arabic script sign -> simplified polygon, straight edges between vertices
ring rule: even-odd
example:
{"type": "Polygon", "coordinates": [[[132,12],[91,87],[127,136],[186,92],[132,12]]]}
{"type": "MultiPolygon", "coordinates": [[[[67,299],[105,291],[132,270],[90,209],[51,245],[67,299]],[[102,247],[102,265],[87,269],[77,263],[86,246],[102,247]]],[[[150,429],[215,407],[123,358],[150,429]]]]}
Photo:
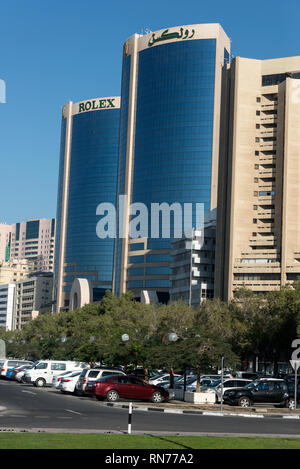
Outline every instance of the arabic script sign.
{"type": "Polygon", "coordinates": [[[148,46],[151,46],[158,42],[173,39],[191,39],[194,35],[196,30],[192,29],[191,33],[187,28],[184,32],[184,28],[180,28],[180,32],[170,32],[167,28],[159,37],[155,38],[155,33],[152,34],[150,40],[149,38],[148,46]]]}

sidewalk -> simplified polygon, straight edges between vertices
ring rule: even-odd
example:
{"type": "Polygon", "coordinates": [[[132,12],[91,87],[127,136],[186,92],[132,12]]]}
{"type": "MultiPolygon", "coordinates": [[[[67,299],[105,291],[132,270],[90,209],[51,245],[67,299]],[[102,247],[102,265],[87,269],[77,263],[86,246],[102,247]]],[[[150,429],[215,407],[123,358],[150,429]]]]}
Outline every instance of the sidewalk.
{"type": "MultiPolygon", "coordinates": [[[[273,418],[296,419],[300,419],[300,409],[293,410],[282,408],[271,408],[256,406],[258,407],[243,408],[235,406],[229,406],[223,405],[223,409],[222,412],[220,404],[194,404],[177,400],[173,400],[169,402],[159,404],[155,404],[147,402],[133,402],[132,405],[133,411],[146,411],[183,414],[207,415],[224,417],[225,416],[233,416],[259,418],[273,418]]],[[[100,405],[111,407],[120,407],[125,409],[129,409],[129,401],[120,401],[115,403],[105,402],[101,402],[100,405]]]]}

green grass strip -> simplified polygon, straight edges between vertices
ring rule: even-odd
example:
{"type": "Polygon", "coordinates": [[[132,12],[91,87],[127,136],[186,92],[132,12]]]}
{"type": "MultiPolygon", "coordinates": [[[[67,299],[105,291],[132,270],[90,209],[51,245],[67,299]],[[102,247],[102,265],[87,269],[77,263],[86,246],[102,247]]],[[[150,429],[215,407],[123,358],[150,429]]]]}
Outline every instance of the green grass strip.
{"type": "Polygon", "coordinates": [[[262,438],[240,437],[219,437],[185,436],[160,436],[130,435],[86,434],[67,434],[17,433],[2,433],[0,436],[0,449],[111,449],[115,450],[122,449],[175,449],[179,450],[200,449],[300,449],[300,439],[288,438],[262,438]]]}

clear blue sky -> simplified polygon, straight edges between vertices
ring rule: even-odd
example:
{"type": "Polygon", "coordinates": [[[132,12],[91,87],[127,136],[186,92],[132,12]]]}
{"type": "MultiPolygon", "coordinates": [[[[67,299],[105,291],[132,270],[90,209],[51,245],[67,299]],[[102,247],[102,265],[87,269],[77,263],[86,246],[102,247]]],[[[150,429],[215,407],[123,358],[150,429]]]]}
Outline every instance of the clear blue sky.
{"type": "Polygon", "coordinates": [[[300,0],[253,0],[246,2],[231,0],[126,0],[1,0],[0,5],[0,78],[6,82],[7,102],[0,105],[0,172],[1,176],[0,193],[0,220],[9,223],[31,219],[56,217],[56,207],[61,108],[68,100],[77,101],[95,97],[120,95],[120,86],[122,49],[124,41],[134,33],[141,33],[146,29],[153,30],[187,24],[219,22],[232,40],[232,54],[241,56],[260,59],[300,55],[299,34],[300,0]]]}

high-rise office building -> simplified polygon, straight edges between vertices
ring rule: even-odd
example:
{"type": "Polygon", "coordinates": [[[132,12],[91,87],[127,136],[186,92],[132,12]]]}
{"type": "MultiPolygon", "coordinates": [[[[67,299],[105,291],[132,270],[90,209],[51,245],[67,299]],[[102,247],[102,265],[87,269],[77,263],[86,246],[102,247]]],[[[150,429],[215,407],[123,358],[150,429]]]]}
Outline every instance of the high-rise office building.
{"type": "MultiPolygon", "coordinates": [[[[131,289],[138,298],[146,291],[155,293],[160,301],[168,301],[171,284],[171,239],[178,236],[173,218],[170,219],[170,236],[151,236],[151,218],[148,227],[148,235],[131,236],[130,226],[133,204],[145,204],[150,215],[152,204],[167,204],[171,210],[174,203],[181,208],[186,204],[203,204],[205,212],[216,209],[217,195],[221,85],[222,66],[230,60],[230,40],[219,24],[197,24],[170,28],[143,35],[133,35],[124,43],[122,74],[120,138],[118,176],[118,196],[124,196],[122,215],[118,225],[123,235],[116,240],[114,290],[117,295],[131,289]]],[[[188,227],[185,223],[184,229],[195,227],[195,211],[188,227]]]]}
{"type": "Polygon", "coordinates": [[[292,281],[300,275],[300,75],[300,56],[263,60],[258,60],[236,57],[224,71],[221,123],[219,183],[216,244],[215,295],[225,300],[232,298],[237,289],[244,286],[257,293],[275,290],[292,281]]]}
{"type": "Polygon", "coordinates": [[[35,219],[24,222],[16,223],[11,225],[11,238],[9,246],[9,258],[18,260],[22,259],[26,259],[34,262],[35,270],[39,272],[53,272],[54,266],[55,236],[55,221],[54,217],[49,219],[35,219]]]}
{"type": "MultiPolygon", "coordinates": [[[[97,207],[101,204],[115,204],[116,192],[120,104],[120,97],[108,97],[88,100],[75,103],[69,102],[63,107],[62,116],[60,162],[58,188],[55,269],[55,285],[54,298],[56,311],[69,308],[72,286],[77,279],[86,280],[78,285],[87,285],[88,291],[84,296],[90,302],[96,301],[102,297],[105,291],[112,289],[114,237],[100,238],[96,231],[101,213],[97,214],[97,207]]],[[[81,305],[76,300],[71,304],[81,305]]]]}

